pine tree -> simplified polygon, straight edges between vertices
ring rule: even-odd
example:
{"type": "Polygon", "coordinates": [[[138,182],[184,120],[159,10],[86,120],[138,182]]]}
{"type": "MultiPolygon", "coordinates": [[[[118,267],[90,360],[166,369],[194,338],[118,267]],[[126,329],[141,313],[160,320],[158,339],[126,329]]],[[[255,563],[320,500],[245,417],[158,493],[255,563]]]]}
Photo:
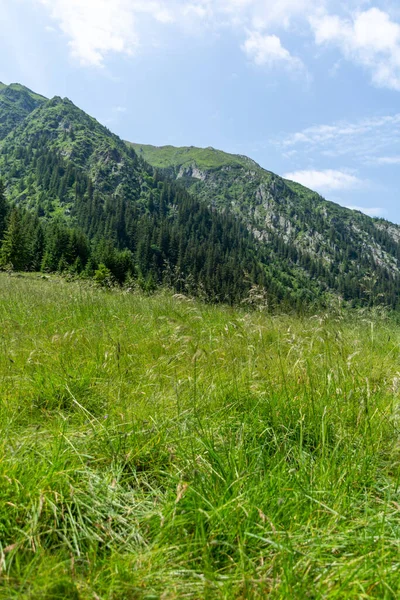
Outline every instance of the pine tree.
{"type": "Polygon", "coordinates": [[[29,258],[29,252],[24,227],[23,227],[21,211],[16,208],[13,208],[9,216],[8,221],[3,240],[2,246],[0,252],[0,265],[4,267],[11,266],[14,270],[21,271],[26,269],[29,258]]]}
{"type": "Polygon", "coordinates": [[[8,207],[5,195],[4,185],[1,179],[0,180],[0,239],[4,238],[3,237],[6,225],[6,220],[8,211],[8,207]]]}

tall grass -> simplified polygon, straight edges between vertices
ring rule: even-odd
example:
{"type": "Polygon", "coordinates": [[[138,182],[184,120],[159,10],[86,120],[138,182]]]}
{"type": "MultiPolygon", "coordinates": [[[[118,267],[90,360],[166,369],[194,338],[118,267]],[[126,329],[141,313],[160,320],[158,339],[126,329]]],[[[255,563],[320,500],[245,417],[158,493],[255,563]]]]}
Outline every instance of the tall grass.
{"type": "Polygon", "coordinates": [[[0,276],[0,598],[6,600],[201,598],[398,598],[400,594],[400,480],[399,457],[400,329],[391,318],[377,315],[322,315],[312,318],[269,315],[206,305],[164,293],[151,297],[103,291],[65,281],[0,276]]]}

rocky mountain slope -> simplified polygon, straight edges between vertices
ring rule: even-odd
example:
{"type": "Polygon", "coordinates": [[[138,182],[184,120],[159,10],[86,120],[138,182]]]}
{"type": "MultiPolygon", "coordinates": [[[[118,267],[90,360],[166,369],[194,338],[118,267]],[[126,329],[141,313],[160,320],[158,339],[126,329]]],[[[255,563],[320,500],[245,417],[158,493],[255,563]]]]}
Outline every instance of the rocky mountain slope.
{"type": "Polygon", "coordinates": [[[130,252],[129,273],[149,277],[157,283],[171,282],[171,269],[176,282],[182,274],[195,282],[194,289],[207,289],[207,296],[223,299],[243,298],[254,284],[262,285],[273,302],[299,306],[309,303],[325,303],[337,295],[356,305],[380,301],[396,307],[400,296],[400,227],[348,210],[325,200],[316,193],[263,169],[250,158],[228,154],[212,149],[157,147],[126,143],[68,100],[57,97],[49,100],[17,84],[6,86],[0,83],[0,176],[4,181],[7,196],[12,205],[32,212],[45,223],[62,222],[66,227],[80,228],[96,248],[106,241],[119,251],[130,252]]]}
{"type": "Polygon", "coordinates": [[[176,148],[171,146],[159,147],[130,143],[139,156],[175,180],[182,182],[186,188],[220,211],[229,211],[241,219],[261,243],[268,245],[274,243],[286,248],[287,255],[295,257],[296,251],[303,255],[306,268],[312,276],[328,282],[329,286],[344,291],[347,283],[350,293],[356,278],[365,278],[363,284],[371,294],[377,278],[383,277],[389,281],[398,281],[400,265],[400,227],[381,219],[373,219],[357,211],[350,210],[328,201],[316,193],[295,182],[286,180],[262,168],[254,161],[246,157],[228,154],[211,148],[202,149],[193,147],[176,148]],[[332,274],[336,281],[332,282],[332,274]]]}
{"type": "Polygon", "coordinates": [[[228,154],[211,148],[175,148],[170,146],[160,147],[137,144],[131,144],[137,153],[156,168],[161,169],[206,201],[221,210],[228,210],[239,216],[252,230],[258,238],[268,243],[269,233],[277,233],[284,242],[304,251],[312,257],[320,258],[326,265],[357,266],[358,252],[367,253],[371,261],[387,269],[388,273],[394,274],[399,270],[397,245],[400,239],[400,227],[381,219],[373,219],[359,212],[347,209],[326,200],[316,193],[295,182],[286,180],[262,168],[254,161],[246,157],[228,154]]]}

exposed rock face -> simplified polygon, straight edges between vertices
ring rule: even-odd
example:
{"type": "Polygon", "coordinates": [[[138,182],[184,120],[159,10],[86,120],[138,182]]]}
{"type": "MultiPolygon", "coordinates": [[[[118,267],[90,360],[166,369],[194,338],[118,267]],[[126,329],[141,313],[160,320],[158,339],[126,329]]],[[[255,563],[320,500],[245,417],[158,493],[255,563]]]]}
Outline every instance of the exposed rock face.
{"type": "Polygon", "coordinates": [[[194,165],[191,167],[185,167],[181,166],[178,173],[176,177],[178,179],[180,179],[184,177],[188,177],[202,181],[205,181],[207,178],[207,173],[206,173],[202,171],[194,165]]]}
{"type": "Polygon", "coordinates": [[[389,222],[380,220],[379,221],[375,221],[375,226],[379,231],[383,231],[387,233],[393,240],[394,242],[399,243],[400,243],[400,227],[389,222]]]}

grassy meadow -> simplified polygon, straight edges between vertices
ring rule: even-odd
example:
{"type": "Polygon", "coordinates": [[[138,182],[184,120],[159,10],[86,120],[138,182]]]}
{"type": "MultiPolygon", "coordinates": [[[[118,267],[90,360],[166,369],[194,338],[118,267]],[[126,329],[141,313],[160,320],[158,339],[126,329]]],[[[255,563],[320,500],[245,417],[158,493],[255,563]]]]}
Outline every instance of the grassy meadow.
{"type": "Polygon", "coordinates": [[[316,598],[400,598],[400,326],[385,313],[333,314],[299,317],[212,306],[163,292],[150,297],[136,293],[109,292],[82,284],[32,276],[12,277],[0,273],[0,600],[75,600],[316,598]]]}

